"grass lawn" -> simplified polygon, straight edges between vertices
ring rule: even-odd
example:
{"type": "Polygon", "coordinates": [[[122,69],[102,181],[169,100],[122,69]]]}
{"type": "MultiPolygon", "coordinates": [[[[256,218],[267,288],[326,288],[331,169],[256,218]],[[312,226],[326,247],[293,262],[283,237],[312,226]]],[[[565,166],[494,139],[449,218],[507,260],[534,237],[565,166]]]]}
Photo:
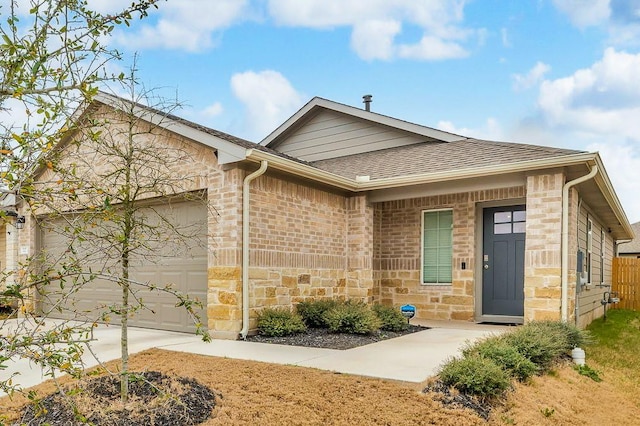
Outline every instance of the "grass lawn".
{"type": "MultiPolygon", "coordinates": [[[[471,412],[444,407],[430,395],[419,392],[425,386],[351,376],[293,366],[284,366],[155,350],[145,351],[132,357],[131,366],[139,370],[151,369],[196,378],[220,394],[212,419],[205,425],[401,425],[405,424],[474,425],[637,425],[640,418],[640,325],[640,313],[625,311],[610,311],[606,322],[599,320],[590,326],[596,342],[587,349],[587,364],[599,371],[603,381],[598,383],[577,373],[569,363],[556,367],[550,375],[534,378],[526,384],[516,384],[513,392],[494,410],[488,423],[471,412]]],[[[16,397],[0,399],[0,412],[10,420],[25,400],[16,397]]],[[[41,396],[54,390],[52,382],[35,387],[41,396]]]]}

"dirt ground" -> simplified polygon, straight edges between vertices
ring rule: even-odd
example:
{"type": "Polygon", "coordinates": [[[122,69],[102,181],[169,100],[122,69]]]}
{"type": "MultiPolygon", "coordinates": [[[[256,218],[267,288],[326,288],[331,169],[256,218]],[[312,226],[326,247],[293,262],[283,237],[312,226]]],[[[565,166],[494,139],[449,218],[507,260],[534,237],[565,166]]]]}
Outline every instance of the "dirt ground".
{"type": "MultiPolygon", "coordinates": [[[[212,388],[219,396],[213,418],[204,425],[399,425],[405,424],[426,425],[481,425],[487,423],[470,411],[444,407],[431,396],[419,393],[424,385],[410,384],[358,377],[293,366],[287,366],[178,353],[154,349],[132,356],[131,367],[139,371],[149,369],[195,378],[212,388]]],[[[626,425],[640,424],[640,409],[635,382],[616,375],[615,371],[603,371],[604,382],[598,383],[578,374],[569,367],[560,367],[553,375],[536,378],[528,385],[518,385],[502,406],[495,409],[488,424],[494,425],[603,425],[607,424],[626,425]]],[[[0,399],[0,412],[6,415],[8,421],[15,417],[17,410],[25,401],[19,397],[0,399]]],[[[55,389],[51,382],[35,387],[40,396],[55,389]]]]}

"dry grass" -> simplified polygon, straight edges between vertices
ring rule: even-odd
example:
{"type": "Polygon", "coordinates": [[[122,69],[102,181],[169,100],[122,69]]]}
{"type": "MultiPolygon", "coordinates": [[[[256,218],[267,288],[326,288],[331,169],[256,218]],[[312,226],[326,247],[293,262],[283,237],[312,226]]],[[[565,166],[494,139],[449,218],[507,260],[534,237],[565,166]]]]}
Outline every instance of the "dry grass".
{"type": "MultiPolygon", "coordinates": [[[[472,412],[444,408],[430,397],[420,394],[417,387],[388,381],[364,378],[293,366],[284,366],[262,363],[171,352],[154,349],[132,356],[131,367],[138,370],[152,369],[166,373],[196,378],[200,382],[211,387],[221,397],[214,411],[214,417],[204,425],[362,425],[428,424],[451,425],[480,425],[485,423],[472,412]]],[[[15,417],[17,408],[24,403],[24,399],[16,398],[12,401],[5,398],[0,401],[0,411],[15,417]]],[[[37,387],[38,392],[42,395],[55,389],[53,384],[49,382],[37,387]]]]}
{"type": "Polygon", "coordinates": [[[602,382],[597,383],[585,376],[581,376],[568,364],[553,371],[549,375],[533,378],[528,384],[517,384],[514,392],[510,393],[505,403],[493,411],[490,424],[495,425],[628,425],[638,425],[640,420],[640,406],[637,398],[638,392],[630,393],[626,387],[620,386],[622,375],[618,372],[590,363],[592,367],[601,372],[602,382]]]}
{"type": "MultiPolygon", "coordinates": [[[[431,396],[419,393],[424,386],[344,375],[312,369],[171,352],[154,349],[132,356],[131,367],[137,371],[152,370],[194,378],[213,389],[219,396],[213,418],[205,425],[398,425],[402,424],[475,425],[640,425],[640,349],[640,313],[620,318],[620,335],[615,335],[615,317],[612,312],[612,317],[596,337],[601,336],[599,345],[587,349],[587,361],[591,367],[599,371],[603,381],[599,383],[579,374],[568,364],[559,366],[548,375],[534,378],[526,384],[517,384],[501,406],[494,408],[488,423],[483,421],[474,412],[444,407],[431,396]],[[611,342],[603,340],[608,335],[611,342]]],[[[25,399],[0,399],[0,412],[14,419],[25,399]]],[[[47,382],[35,388],[42,397],[56,389],[52,382],[47,382]]]]}

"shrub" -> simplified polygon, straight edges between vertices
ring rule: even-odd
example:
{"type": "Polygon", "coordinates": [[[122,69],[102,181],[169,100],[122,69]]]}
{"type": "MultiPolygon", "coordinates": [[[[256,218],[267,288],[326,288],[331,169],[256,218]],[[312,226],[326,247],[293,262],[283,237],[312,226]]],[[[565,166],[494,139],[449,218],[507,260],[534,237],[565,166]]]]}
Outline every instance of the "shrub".
{"type": "Polygon", "coordinates": [[[566,353],[577,347],[583,347],[591,342],[592,339],[587,331],[583,331],[579,329],[574,325],[565,322],[557,321],[534,321],[527,324],[526,326],[538,329],[543,333],[551,334],[561,341],[566,343],[564,349],[566,353]]]}
{"type": "Polygon", "coordinates": [[[338,333],[369,334],[379,329],[380,325],[380,321],[374,312],[365,304],[361,302],[355,302],[347,301],[332,308],[326,311],[324,315],[324,320],[331,332],[338,333]]]}
{"type": "Polygon", "coordinates": [[[339,305],[339,302],[332,299],[323,299],[321,300],[313,300],[300,302],[296,307],[298,314],[300,314],[306,325],[311,328],[326,328],[327,326],[324,317],[325,312],[339,305]]]}
{"type": "Polygon", "coordinates": [[[506,390],[510,387],[511,381],[507,373],[498,365],[493,361],[475,354],[461,358],[453,358],[446,362],[440,369],[439,375],[442,382],[448,386],[451,386],[463,393],[475,396],[481,399],[492,399],[502,396],[506,390]]]}
{"type": "Polygon", "coordinates": [[[548,371],[554,361],[567,352],[569,345],[568,339],[565,334],[546,326],[540,326],[534,323],[531,323],[518,328],[514,331],[500,337],[505,343],[512,346],[519,352],[535,364],[540,372],[548,371]]]}
{"type": "Polygon", "coordinates": [[[462,354],[465,356],[477,355],[487,359],[491,360],[504,369],[510,376],[523,381],[535,374],[538,370],[537,366],[514,347],[508,344],[502,339],[495,337],[490,337],[464,349],[462,354]]]}
{"type": "Polygon", "coordinates": [[[375,304],[372,309],[380,321],[381,323],[380,329],[384,330],[397,332],[406,330],[409,325],[407,319],[402,314],[399,309],[397,309],[391,306],[384,306],[379,304],[375,304]]]}
{"type": "Polygon", "coordinates": [[[272,337],[288,335],[305,331],[306,327],[301,316],[287,308],[264,308],[258,315],[258,330],[259,334],[272,337]]]}

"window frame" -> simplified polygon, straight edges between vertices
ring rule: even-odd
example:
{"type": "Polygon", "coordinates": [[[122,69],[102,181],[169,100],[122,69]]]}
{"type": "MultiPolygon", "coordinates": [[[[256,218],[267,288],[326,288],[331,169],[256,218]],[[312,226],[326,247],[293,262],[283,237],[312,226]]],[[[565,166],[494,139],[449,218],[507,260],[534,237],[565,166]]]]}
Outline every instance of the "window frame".
{"type": "Polygon", "coordinates": [[[421,222],[420,245],[420,284],[423,286],[451,286],[453,279],[453,241],[454,217],[454,208],[440,208],[438,209],[429,209],[421,211],[421,222]],[[425,215],[428,213],[439,213],[441,212],[450,212],[451,214],[451,265],[451,280],[448,282],[425,282],[424,272],[425,266],[424,250],[425,248],[425,215]]]}

